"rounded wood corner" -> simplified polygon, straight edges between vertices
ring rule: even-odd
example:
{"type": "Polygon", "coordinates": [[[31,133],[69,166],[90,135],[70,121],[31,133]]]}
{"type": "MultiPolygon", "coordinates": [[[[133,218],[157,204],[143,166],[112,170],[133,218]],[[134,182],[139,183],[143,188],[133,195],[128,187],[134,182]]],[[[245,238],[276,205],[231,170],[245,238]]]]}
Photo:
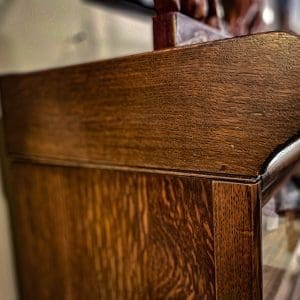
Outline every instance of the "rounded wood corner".
{"type": "Polygon", "coordinates": [[[284,144],[277,147],[266,160],[261,170],[262,188],[264,203],[274,194],[285,180],[290,176],[300,163],[300,134],[288,140],[285,144],[284,144]]]}

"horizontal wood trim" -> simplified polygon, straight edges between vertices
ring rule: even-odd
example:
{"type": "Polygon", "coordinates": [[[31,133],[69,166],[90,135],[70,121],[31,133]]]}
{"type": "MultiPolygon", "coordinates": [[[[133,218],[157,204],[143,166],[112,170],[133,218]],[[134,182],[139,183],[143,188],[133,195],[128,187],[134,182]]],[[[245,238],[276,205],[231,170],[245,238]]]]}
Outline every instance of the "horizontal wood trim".
{"type": "Polygon", "coordinates": [[[1,89],[8,154],[14,156],[46,158],[103,164],[221,174],[239,177],[256,178],[265,160],[278,146],[299,133],[300,123],[300,88],[299,84],[300,66],[300,38],[283,33],[269,33],[199,45],[150,53],[107,61],[29,74],[1,77],[1,89]]]}
{"type": "Polygon", "coordinates": [[[51,158],[44,158],[26,155],[27,156],[14,155],[10,155],[9,162],[31,163],[32,164],[51,166],[78,167],[82,167],[94,169],[122,171],[147,173],[167,175],[190,176],[203,178],[221,181],[225,181],[241,183],[247,183],[249,184],[256,183],[261,180],[261,177],[254,178],[242,177],[231,176],[227,174],[219,174],[187,171],[183,170],[150,168],[138,167],[125,166],[117,165],[100,164],[96,162],[90,162],[66,160],[59,160],[51,158]]]}

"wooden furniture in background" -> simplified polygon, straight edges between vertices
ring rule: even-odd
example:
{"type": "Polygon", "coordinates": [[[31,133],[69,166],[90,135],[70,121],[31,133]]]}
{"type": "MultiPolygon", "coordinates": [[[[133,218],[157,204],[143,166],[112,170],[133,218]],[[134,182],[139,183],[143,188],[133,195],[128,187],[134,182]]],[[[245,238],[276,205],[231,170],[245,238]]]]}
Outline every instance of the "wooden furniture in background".
{"type": "Polygon", "coordinates": [[[220,29],[221,22],[217,15],[217,4],[216,0],[195,1],[193,0],[189,1],[171,0],[164,1],[160,0],[155,0],[155,7],[157,15],[153,17],[153,35],[154,49],[156,50],[184,45],[217,40],[223,39],[230,36],[220,29]],[[215,28],[209,23],[215,23],[215,28]],[[203,22],[198,22],[200,18],[203,22]]]}
{"type": "Polygon", "coordinates": [[[205,42],[219,40],[224,39],[230,37],[230,35],[220,30],[207,25],[178,12],[170,12],[164,14],[153,17],[154,46],[154,49],[157,50],[168,48],[176,47],[184,45],[188,45],[205,42]]]}
{"type": "Polygon", "coordinates": [[[270,159],[299,135],[300,121],[300,41],[297,37],[282,33],[270,33],[162,51],[36,73],[5,76],[0,79],[7,156],[10,162],[10,199],[17,263],[22,299],[262,299],[261,230],[261,204],[279,182],[280,174],[287,172],[299,159],[299,145],[279,157],[284,164],[268,163],[270,159]]]}
{"type": "Polygon", "coordinates": [[[238,36],[265,31],[261,16],[263,7],[262,8],[263,1],[259,0],[188,0],[154,0],[157,15],[153,19],[154,45],[155,50],[179,46],[218,40],[234,36],[238,36]]]}

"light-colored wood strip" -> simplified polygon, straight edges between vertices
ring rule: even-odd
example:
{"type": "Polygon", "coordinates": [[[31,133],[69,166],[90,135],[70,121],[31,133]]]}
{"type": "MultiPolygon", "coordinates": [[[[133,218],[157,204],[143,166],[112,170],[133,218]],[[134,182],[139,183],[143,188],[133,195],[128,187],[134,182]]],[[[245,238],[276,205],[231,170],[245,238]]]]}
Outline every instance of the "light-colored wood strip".
{"type": "Polygon", "coordinates": [[[234,183],[213,182],[214,224],[215,248],[216,278],[216,289],[217,299],[260,299],[262,296],[261,273],[260,234],[260,215],[259,184],[250,185],[234,183]]]}

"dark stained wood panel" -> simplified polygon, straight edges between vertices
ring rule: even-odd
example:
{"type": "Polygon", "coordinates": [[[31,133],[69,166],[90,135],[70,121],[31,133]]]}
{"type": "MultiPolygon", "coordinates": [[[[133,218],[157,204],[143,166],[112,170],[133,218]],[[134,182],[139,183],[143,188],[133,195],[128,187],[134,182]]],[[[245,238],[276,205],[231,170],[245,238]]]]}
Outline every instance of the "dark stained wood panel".
{"type": "Polygon", "coordinates": [[[143,174],[104,170],[54,167],[21,163],[12,163],[14,197],[11,202],[21,290],[24,299],[213,299],[215,295],[213,224],[210,181],[192,177],[143,174]]]}
{"type": "Polygon", "coordinates": [[[147,181],[147,188],[149,195],[149,209],[151,217],[150,221],[149,232],[151,252],[155,259],[150,270],[151,286],[151,290],[153,293],[153,299],[172,299],[213,299],[215,294],[215,289],[213,223],[213,217],[211,193],[211,181],[192,177],[156,176],[152,175],[147,181]]]}
{"type": "Polygon", "coordinates": [[[21,288],[24,299],[132,299],[138,296],[143,299],[147,294],[147,264],[146,241],[148,229],[148,221],[146,199],[141,192],[145,189],[145,179],[134,174],[130,175],[121,173],[106,172],[102,173],[96,171],[41,167],[17,164],[13,166],[14,174],[14,187],[18,192],[13,203],[14,225],[16,229],[18,264],[20,268],[21,288]]]}
{"type": "Polygon", "coordinates": [[[49,162],[57,161],[100,164],[190,171],[256,178],[267,157],[290,138],[299,134],[300,124],[300,38],[282,33],[269,33],[211,43],[203,45],[150,53],[113,60],[43,72],[1,78],[1,90],[8,152],[10,156],[45,160],[49,162]]]}
{"type": "Polygon", "coordinates": [[[261,257],[261,241],[260,226],[261,222],[260,191],[259,183],[250,185],[214,181],[212,184],[212,192],[214,203],[214,216],[215,252],[216,274],[216,294],[218,299],[262,299],[262,280],[261,257]]]}

